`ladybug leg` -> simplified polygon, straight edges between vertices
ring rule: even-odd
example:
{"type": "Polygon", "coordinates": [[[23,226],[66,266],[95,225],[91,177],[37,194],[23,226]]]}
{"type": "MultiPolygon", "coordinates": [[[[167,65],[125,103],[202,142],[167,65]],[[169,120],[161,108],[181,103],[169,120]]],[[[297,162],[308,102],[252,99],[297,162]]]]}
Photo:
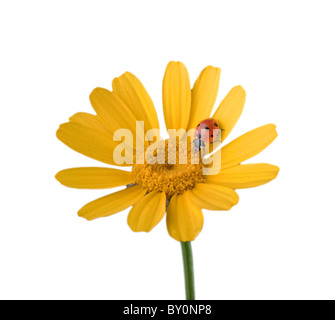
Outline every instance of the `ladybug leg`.
{"type": "Polygon", "coordinates": [[[194,153],[198,153],[201,150],[203,153],[205,150],[205,146],[206,146],[205,142],[198,138],[197,138],[192,141],[194,153]]]}
{"type": "Polygon", "coordinates": [[[200,141],[202,141],[198,138],[197,138],[192,141],[194,153],[198,152],[200,149],[200,141]]]}

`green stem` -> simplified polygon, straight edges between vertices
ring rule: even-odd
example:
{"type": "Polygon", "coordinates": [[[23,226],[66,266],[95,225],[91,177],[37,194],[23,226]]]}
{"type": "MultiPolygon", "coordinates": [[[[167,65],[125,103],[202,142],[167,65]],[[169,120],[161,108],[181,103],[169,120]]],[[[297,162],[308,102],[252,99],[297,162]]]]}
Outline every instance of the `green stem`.
{"type": "Polygon", "coordinates": [[[186,296],[186,300],[195,300],[195,292],[194,277],[193,258],[192,251],[191,242],[181,242],[182,252],[184,267],[185,284],[186,296]]]}

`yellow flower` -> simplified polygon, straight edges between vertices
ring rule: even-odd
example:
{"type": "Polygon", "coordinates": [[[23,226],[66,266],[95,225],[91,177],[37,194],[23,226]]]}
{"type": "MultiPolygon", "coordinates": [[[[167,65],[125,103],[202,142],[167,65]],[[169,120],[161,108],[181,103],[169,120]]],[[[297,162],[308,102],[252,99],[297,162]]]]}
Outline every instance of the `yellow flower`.
{"type": "MultiPolygon", "coordinates": [[[[131,172],[110,168],[74,168],[61,171],[56,176],[57,180],[66,186],[74,188],[103,189],[129,185],[124,189],[101,198],[89,203],[79,210],[78,215],[89,220],[109,216],[132,206],[128,218],[128,224],[133,231],[149,231],[159,223],[167,212],[167,228],[171,237],[182,242],[194,240],[202,229],[204,220],[202,209],[215,210],[228,210],[238,203],[239,197],[234,189],[255,187],[273,180],[277,175],[279,168],[268,164],[240,164],[262,151],[277,137],[274,124],[269,124],[248,132],[225,146],[221,150],[221,169],[217,175],[203,175],[203,164],[179,164],[171,165],[167,162],[162,164],[134,164],[131,172]],[[166,210],[167,198],[169,202],[166,210]]],[[[128,129],[136,136],[136,121],[144,121],[144,131],[160,128],[153,102],[142,84],[133,74],[127,72],[112,81],[112,91],[100,88],[94,89],[89,98],[96,114],[78,113],[71,117],[69,122],[62,124],[57,132],[57,137],[69,147],[82,154],[110,165],[118,165],[113,156],[113,152],[120,142],[113,140],[113,135],[119,128],[128,129]]],[[[199,122],[210,117],[218,93],[220,69],[210,66],[206,67],[201,73],[191,90],[188,71],[182,62],[170,62],[167,66],[163,82],[163,105],[166,129],[183,129],[188,130],[196,127],[199,122]]],[[[227,137],[241,115],[247,94],[241,86],[235,86],[228,94],[221,103],[212,117],[218,121],[222,131],[222,141],[227,137]]],[[[183,150],[176,148],[177,153],[186,152],[188,157],[192,152],[190,148],[183,150]]],[[[165,140],[163,147],[167,154],[168,145],[165,140]]]]}

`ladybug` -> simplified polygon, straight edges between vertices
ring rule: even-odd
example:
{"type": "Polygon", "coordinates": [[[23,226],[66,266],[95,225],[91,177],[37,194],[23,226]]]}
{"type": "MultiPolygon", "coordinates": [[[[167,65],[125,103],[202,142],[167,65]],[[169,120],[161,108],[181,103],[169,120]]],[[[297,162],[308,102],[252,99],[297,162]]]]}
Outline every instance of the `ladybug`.
{"type": "Polygon", "coordinates": [[[223,129],[220,129],[218,121],[212,118],[210,118],[202,121],[198,124],[195,130],[194,134],[194,138],[193,142],[195,151],[199,151],[197,150],[202,149],[205,147],[205,143],[212,143],[223,129]]]}

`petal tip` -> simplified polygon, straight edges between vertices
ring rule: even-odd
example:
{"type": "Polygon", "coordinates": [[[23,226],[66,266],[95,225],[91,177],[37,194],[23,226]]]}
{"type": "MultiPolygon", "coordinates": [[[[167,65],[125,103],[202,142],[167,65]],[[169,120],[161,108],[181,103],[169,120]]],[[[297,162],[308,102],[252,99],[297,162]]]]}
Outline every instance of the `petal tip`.
{"type": "Polygon", "coordinates": [[[182,67],[184,68],[185,66],[183,62],[179,61],[173,61],[175,60],[171,61],[170,61],[167,66],[168,67],[182,67]]]}
{"type": "Polygon", "coordinates": [[[62,183],[61,180],[61,174],[63,170],[61,171],[59,171],[58,174],[57,172],[55,176],[54,176],[57,181],[61,183],[62,183]]]}
{"type": "Polygon", "coordinates": [[[276,138],[278,136],[277,127],[276,125],[271,123],[271,124],[268,125],[272,128],[272,129],[274,132],[276,138]]]}
{"type": "Polygon", "coordinates": [[[243,89],[242,85],[238,85],[233,88],[234,89],[240,91],[240,93],[244,95],[245,96],[246,96],[246,92],[244,88],[243,89]]]}
{"type": "Polygon", "coordinates": [[[61,136],[62,138],[61,133],[62,131],[66,126],[68,122],[66,123],[64,123],[60,125],[59,126],[56,132],[56,137],[61,141],[62,141],[61,136]]]}
{"type": "Polygon", "coordinates": [[[205,70],[212,71],[216,71],[217,73],[221,73],[221,68],[210,65],[206,67],[205,66],[204,72],[205,70]]]}
{"type": "Polygon", "coordinates": [[[78,217],[82,218],[88,221],[94,220],[86,216],[86,212],[82,209],[85,208],[85,205],[84,207],[80,209],[77,213],[78,217]]]}
{"type": "Polygon", "coordinates": [[[92,99],[93,99],[98,95],[100,95],[109,90],[106,89],[101,87],[95,87],[97,88],[93,89],[89,96],[90,101],[92,101],[92,99]]]}
{"type": "Polygon", "coordinates": [[[274,179],[278,176],[280,169],[278,166],[274,165],[272,165],[274,170],[274,179]]]}
{"type": "Polygon", "coordinates": [[[270,123],[268,124],[267,124],[263,126],[258,128],[258,129],[261,128],[265,128],[269,131],[266,132],[273,134],[274,139],[278,136],[277,127],[275,124],[271,123],[270,123]]]}

